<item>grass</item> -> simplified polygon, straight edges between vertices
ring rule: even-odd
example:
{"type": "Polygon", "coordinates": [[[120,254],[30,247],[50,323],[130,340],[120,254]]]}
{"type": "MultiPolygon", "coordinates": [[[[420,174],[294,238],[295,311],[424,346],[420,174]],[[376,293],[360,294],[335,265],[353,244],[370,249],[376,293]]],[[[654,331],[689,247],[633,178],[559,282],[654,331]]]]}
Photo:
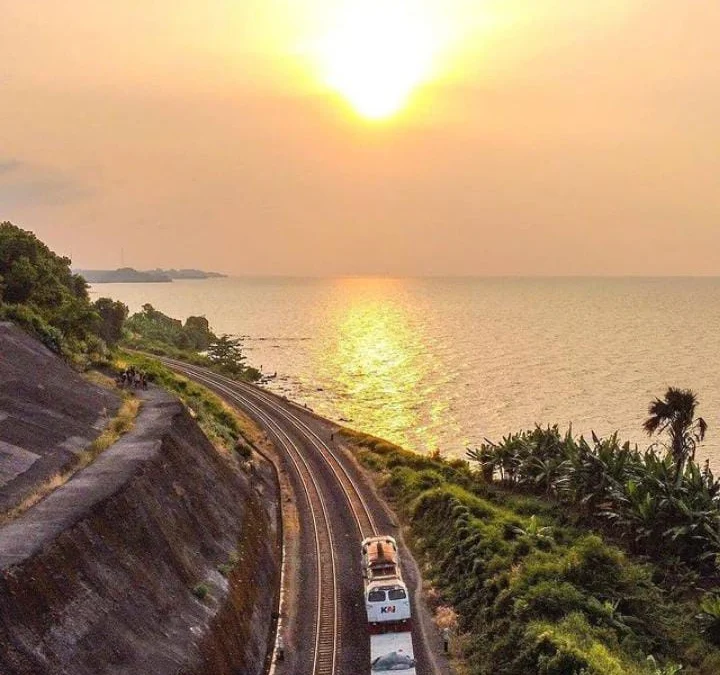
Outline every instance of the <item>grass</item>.
{"type": "Polygon", "coordinates": [[[212,361],[204,354],[192,349],[182,349],[162,341],[150,339],[136,334],[132,334],[126,337],[121,343],[122,347],[154,355],[163,356],[182,361],[192,365],[201,366],[235,380],[253,382],[259,380],[261,376],[260,371],[251,366],[244,366],[241,373],[239,373],[212,361]]]}
{"type": "Polygon", "coordinates": [[[232,572],[237,566],[240,561],[240,554],[236,551],[230,552],[230,554],[227,562],[219,565],[217,570],[225,577],[229,577],[232,572]]]}
{"type": "Polygon", "coordinates": [[[239,414],[213,393],[204,387],[166,367],[152,357],[120,350],[117,354],[114,365],[120,371],[131,365],[147,374],[149,381],[158,385],[177,396],[188,409],[212,444],[223,454],[236,457],[243,461],[251,460],[254,444],[261,438],[261,433],[249,419],[239,414]]]}
{"type": "MultiPolygon", "coordinates": [[[[72,463],[41,483],[17,505],[0,516],[0,526],[17,518],[71,479],[76,473],[90,465],[104,451],[111,446],[125,434],[132,429],[141,405],[140,400],[126,393],[116,416],[109,420],[101,434],[76,456],[72,463]]],[[[90,378],[99,383],[105,377],[97,373],[90,378]]]]}
{"type": "Polygon", "coordinates": [[[131,430],[141,406],[141,400],[131,395],[126,394],[116,416],[110,420],[103,432],[84,450],[79,454],[79,464],[76,470],[83,468],[91,463],[105,450],[114,444],[122,436],[131,430]]]}

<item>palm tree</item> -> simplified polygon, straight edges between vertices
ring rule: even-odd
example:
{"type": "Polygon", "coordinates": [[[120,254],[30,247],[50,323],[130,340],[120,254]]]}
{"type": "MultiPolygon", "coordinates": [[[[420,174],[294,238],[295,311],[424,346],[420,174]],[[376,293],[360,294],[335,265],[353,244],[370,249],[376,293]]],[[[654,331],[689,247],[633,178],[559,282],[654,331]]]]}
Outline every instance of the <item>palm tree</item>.
{"type": "Polygon", "coordinates": [[[644,423],[644,429],[651,437],[655,432],[660,433],[667,431],[670,438],[670,449],[675,464],[676,476],[681,476],[683,465],[688,457],[694,461],[695,452],[697,443],[703,440],[708,426],[702,417],[695,418],[695,409],[697,405],[697,398],[693,390],[685,390],[669,387],[662,399],[657,398],[650,405],[648,411],[650,416],[644,423]]]}

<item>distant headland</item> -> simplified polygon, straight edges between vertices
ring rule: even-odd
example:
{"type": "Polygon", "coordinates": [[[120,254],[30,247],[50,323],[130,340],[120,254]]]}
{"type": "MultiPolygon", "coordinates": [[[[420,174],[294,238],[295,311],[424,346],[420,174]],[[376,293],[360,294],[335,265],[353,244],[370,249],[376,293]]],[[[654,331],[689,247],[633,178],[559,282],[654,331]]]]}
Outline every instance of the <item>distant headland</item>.
{"type": "Polygon", "coordinates": [[[196,269],[158,269],[146,271],[141,271],[128,267],[124,267],[114,270],[73,270],[78,274],[82,275],[88,283],[167,283],[177,279],[197,279],[220,278],[227,275],[214,272],[208,272],[196,269]]]}

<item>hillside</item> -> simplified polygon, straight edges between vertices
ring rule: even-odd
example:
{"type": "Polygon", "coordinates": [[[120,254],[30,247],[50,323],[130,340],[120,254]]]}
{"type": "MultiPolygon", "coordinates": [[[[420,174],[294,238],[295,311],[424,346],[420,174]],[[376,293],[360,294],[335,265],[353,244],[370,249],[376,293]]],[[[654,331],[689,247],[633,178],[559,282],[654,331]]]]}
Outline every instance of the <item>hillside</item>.
{"type": "MultiPolygon", "coordinates": [[[[134,428],[62,487],[0,529],[0,672],[7,675],[126,673],[261,673],[280,581],[276,481],[269,467],[255,460],[252,473],[216,451],[180,402],[158,389],[142,392],[144,400],[134,428]]],[[[15,329],[4,325],[0,334],[4,394],[0,402],[0,416],[4,421],[24,416],[55,435],[33,434],[30,429],[12,445],[21,450],[0,454],[0,471],[8,477],[23,457],[38,456],[24,472],[29,478],[34,466],[64,455],[55,451],[65,438],[90,437],[100,405],[115,405],[113,396],[84,381],[48,351],[15,329]]],[[[0,486],[0,494],[5,499],[14,478],[0,486]]]]}
{"type": "Polygon", "coordinates": [[[41,344],[13,324],[0,322],[0,515],[15,506],[41,483],[70,465],[79,453],[95,439],[119,406],[120,400],[117,395],[90,383],[41,344]]]}

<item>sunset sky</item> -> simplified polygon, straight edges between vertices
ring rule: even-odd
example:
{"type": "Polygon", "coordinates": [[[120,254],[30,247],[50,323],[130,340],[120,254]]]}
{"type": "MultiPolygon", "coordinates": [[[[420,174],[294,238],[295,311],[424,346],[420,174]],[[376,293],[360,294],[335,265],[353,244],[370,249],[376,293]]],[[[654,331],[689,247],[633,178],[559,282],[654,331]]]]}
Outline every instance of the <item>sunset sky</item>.
{"type": "Polygon", "coordinates": [[[153,0],[0,0],[0,218],[31,230],[81,268],[118,267],[122,261],[137,268],[194,266],[237,274],[339,275],[611,275],[720,274],[720,8],[718,0],[383,0],[153,0]]]}

